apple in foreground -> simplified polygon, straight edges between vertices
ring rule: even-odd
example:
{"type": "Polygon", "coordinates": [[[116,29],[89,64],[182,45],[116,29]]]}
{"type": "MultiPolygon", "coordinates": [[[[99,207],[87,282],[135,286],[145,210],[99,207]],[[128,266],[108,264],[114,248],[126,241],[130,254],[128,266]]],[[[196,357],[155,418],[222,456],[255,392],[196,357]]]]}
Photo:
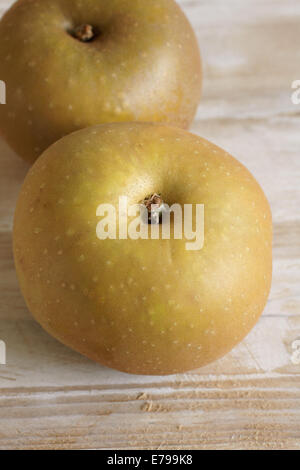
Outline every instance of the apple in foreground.
{"type": "Polygon", "coordinates": [[[138,121],[161,122],[187,129],[194,117],[200,97],[202,79],[200,53],[195,35],[188,20],[174,0],[84,0],[18,0],[4,16],[0,23],[0,48],[1,78],[7,85],[7,104],[0,107],[0,132],[15,151],[31,163],[50,145],[63,136],[79,129],[101,123],[138,121]]]}
{"type": "Polygon", "coordinates": [[[27,175],[17,205],[14,224],[14,255],[20,286],[29,309],[43,327],[63,343],[102,364],[129,373],[162,375],[195,369],[221,357],[243,339],[257,321],[266,303],[271,282],[272,260],[272,226],[270,208],[262,189],[246,168],[226,152],[205,140],[182,130],[156,124],[133,124],[117,123],[96,126],[75,132],[54,144],[41,155],[27,175]],[[201,250],[186,250],[186,239],[110,239],[99,239],[97,232],[100,204],[110,204],[118,208],[119,197],[127,196],[129,205],[145,203],[151,195],[169,205],[204,204],[204,244],[201,250]]]}

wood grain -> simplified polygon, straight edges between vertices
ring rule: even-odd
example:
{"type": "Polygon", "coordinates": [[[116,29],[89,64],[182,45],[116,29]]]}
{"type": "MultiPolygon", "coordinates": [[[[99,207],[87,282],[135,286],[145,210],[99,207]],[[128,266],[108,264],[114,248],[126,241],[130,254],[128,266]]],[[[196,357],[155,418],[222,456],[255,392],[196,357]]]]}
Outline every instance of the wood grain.
{"type": "MultiPolygon", "coordinates": [[[[300,449],[300,365],[292,362],[292,343],[300,337],[300,108],[291,102],[291,83],[300,77],[300,27],[300,2],[294,0],[181,0],[181,5],[195,28],[202,52],[205,78],[202,102],[193,127],[194,132],[213,141],[233,154],[249,168],[263,187],[271,203],[274,222],[274,265],[273,284],[269,302],[259,323],[242,343],[224,358],[202,369],[185,374],[166,377],[142,377],[123,374],[97,365],[68,349],[46,334],[33,320],[27,310],[18,288],[11,251],[11,232],[14,209],[18,193],[28,167],[10,151],[4,142],[0,140],[0,338],[7,344],[7,366],[0,365],[0,449],[300,449]]],[[[13,1],[0,0],[0,15],[13,1]]]]}

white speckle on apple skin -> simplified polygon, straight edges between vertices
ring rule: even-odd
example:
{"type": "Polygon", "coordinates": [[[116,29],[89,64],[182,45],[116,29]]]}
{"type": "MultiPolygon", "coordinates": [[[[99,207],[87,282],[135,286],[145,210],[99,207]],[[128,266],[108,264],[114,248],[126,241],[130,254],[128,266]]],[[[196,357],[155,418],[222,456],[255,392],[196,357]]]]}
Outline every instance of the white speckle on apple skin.
{"type": "Polygon", "coordinates": [[[74,235],[75,234],[75,230],[73,228],[69,228],[66,233],[67,236],[69,237],[74,235]]]}

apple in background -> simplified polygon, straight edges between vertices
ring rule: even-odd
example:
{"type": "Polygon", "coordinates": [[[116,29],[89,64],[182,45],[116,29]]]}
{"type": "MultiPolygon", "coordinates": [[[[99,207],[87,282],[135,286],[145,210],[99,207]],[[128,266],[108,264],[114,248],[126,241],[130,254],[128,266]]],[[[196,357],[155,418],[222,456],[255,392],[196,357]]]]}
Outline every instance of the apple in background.
{"type": "Polygon", "coordinates": [[[41,325],[51,334],[70,347],[107,366],[126,372],[140,374],[170,374],[197,368],[223,355],[241,341],[257,321],[266,303],[271,282],[272,260],[272,226],[270,208],[261,188],[246,168],[222,149],[186,131],[161,125],[136,123],[117,123],[90,127],[65,137],[46,150],[29,171],[19,196],[14,223],[14,255],[20,286],[29,309],[41,325]],[[186,251],[186,240],[122,239],[101,240],[95,235],[99,218],[96,211],[100,204],[108,203],[118,207],[119,196],[127,196],[130,205],[149,200],[149,195],[159,196],[167,204],[205,204],[205,246],[199,251],[186,251]]]}
{"type": "Polygon", "coordinates": [[[51,144],[66,134],[85,127],[106,122],[141,121],[162,122],[187,129],[194,118],[200,97],[202,80],[200,55],[196,38],[190,24],[178,5],[171,0],[18,0],[0,21],[0,79],[7,83],[7,105],[0,107],[0,132],[15,151],[31,163],[51,144]]]}

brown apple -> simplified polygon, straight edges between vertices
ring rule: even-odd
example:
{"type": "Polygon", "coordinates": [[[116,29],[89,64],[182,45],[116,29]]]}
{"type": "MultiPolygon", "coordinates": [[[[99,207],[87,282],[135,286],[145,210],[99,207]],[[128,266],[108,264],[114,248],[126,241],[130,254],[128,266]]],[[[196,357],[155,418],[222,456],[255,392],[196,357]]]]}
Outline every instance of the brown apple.
{"type": "Polygon", "coordinates": [[[75,132],[51,146],[35,163],[26,177],[17,205],[14,226],[14,254],[20,285],[29,309],[41,325],[51,334],[70,347],[103,364],[123,371],[140,374],[170,374],[200,367],[225,354],[244,338],[257,321],[266,303],[271,282],[272,260],[272,226],[270,209],[263,191],[246,168],[222,149],[185,131],[160,125],[122,123],[97,126],[75,132]],[[130,204],[140,204],[150,200],[150,194],[155,204],[161,200],[167,205],[204,204],[204,246],[197,250],[187,250],[186,239],[119,239],[98,239],[97,228],[102,219],[98,211],[99,204],[118,205],[119,197],[126,196],[130,204]]]}
{"type": "Polygon", "coordinates": [[[33,162],[49,145],[70,132],[99,123],[127,121],[145,121],[162,122],[187,129],[194,117],[201,94],[201,62],[196,38],[190,24],[177,4],[172,0],[84,0],[18,0],[0,21],[0,58],[1,68],[0,77],[7,85],[7,104],[0,107],[0,132],[15,151],[28,161],[33,162]]]}

